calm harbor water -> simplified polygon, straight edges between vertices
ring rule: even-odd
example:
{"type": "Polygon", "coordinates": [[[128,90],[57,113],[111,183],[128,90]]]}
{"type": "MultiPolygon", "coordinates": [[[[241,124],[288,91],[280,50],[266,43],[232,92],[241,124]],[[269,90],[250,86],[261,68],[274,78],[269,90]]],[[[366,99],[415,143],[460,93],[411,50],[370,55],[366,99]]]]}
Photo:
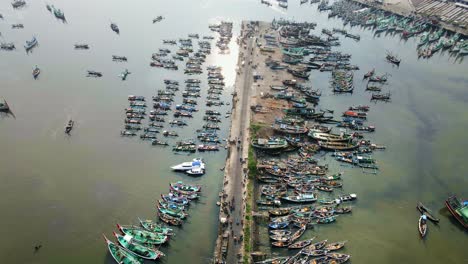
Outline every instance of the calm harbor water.
{"type": "MultiPolygon", "coordinates": [[[[178,39],[190,33],[210,34],[208,24],[227,20],[235,23],[230,55],[218,55],[215,48],[206,63],[223,66],[228,86],[234,82],[238,47],[234,44],[241,20],[270,20],[281,17],[318,22],[317,32],[323,28],[342,27],[339,19],[328,20],[326,13],[318,13],[315,5],[299,5],[298,1],[291,1],[289,10],[263,6],[257,0],[153,1],[73,1],[57,0],[49,3],[64,10],[68,22],[63,24],[47,11],[44,2],[30,1],[25,9],[13,10],[8,0],[0,3],[2,41],[14,41],[18,50],[11,52],[0,51],[0,93],[11,105],[15,116],[0,116],[0,146],[3,154],[0,160],[0,207],[3,230],[0,242],[0,257],[6,263],[112,263],[101,234],[111,237],[116,224],[137,223],[137,217],[156,218],[155,203],[162,193],[167,192],[169,182],[182,180],[203,185],[203,197],[189,209],[190,217],[171,242],[161,249],[168,255],[162,261],[166,263],[206,263],[211,256],[216,235],[218,209],[215,203],[221,187],[225,151],[201,155],[207,160],[208,170],[205,176],[196,179],[171,172],[168,167],[195,156],[173,155],[170,148],[152,147],[148,142],[120,137],[128,94],[151,97],[166,78],[184,80],[183,72],[149,68],[150,55],[162,46],[162,39],[178,39]],[[40,45],[27,55],[21,46],[34,35],[40,45]],[[64,124],[72,117],[77,122],[70,138],[63,134],[64,124]],[[103,79],[86,78],[84,72],[89,69],[103,72],[103,79]],[[92,47],[87,51],[73,50],[73,43],[87,42],[92,47]],[[112,62],[111,55],[125,55],[130,60],[126,63],[112,62]],[[35,82],[30,73],[35,64],[43,71],[35,82]],[[127,67],[132,73],[123,83],[117,75],[127,67]],[[109,29],[110,22],[118,23],[121,31],[119,37],[109,29]],[[11,30],[11,23],[24,23],[25,29],[11,30]],[[155,25],[150,21],[159,14],[166,19],[155,25]],[[33,246],[39,243],[44,247],[34,255],[33,246]]],[[[369,119],[378,129],[370,138],[389,147],[387,151],[375,154],[381,168],[378,175],[364,174],[358,170],[331,164],[335,171],[345,171],[344,192],[356,192],[359,197],[352,215],[343,217],[336,223],[305,233],[323,239],[349,241],[345,252],[351,254],[353,263],[468,263],[467,236],[443,208],[443,200],[451,192],[468,198],[465,132],[468,128],[468,63],[440,52],[429,60],[417,60],[416,39],[404,41],[397,36],[375,36],[370,31],[354,28],[350,31],[361,35],[361,42],[343,38],[340,50],[353,54],[352,62],[362,67],[355,75],[356,92],[351,96],[333,96],[328,85],[329,73],[312,72],[310,83],[324,91],[320,106],[340,112],[351,104],[369,104],[370,94],[366,93],[358,77],[375,66],[377,72],[391,73],[388,89],[392,92],[392,102],[372,105],[369,119]],[[438,227],[430,224],[427,240],[419,239],[417,231],[418,214],[414,206],[418,200],[440,213],[441,222],[438,227]],[[402,65],[397,69],[384,61],[386,49],[396,53],[402,58],[402,65]]],[[[201,128],[203,107],[187,128],[178,129],[183,139],[193,137],[195,130],[201,128]]],[[[228,135],[226,118],[221,134],[224,139],[228,135]]],[[[229,102],[231,87],[224,94],[229,102]]],[[[228,111],[230,106],[224,106],[221,111],[228,111]]]]}

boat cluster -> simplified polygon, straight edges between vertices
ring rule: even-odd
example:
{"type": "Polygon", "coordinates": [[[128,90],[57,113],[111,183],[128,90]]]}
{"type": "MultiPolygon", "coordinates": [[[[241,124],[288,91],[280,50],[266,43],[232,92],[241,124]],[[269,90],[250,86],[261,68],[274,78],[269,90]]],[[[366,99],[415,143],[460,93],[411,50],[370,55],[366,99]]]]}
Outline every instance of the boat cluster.
{"type": "Polygon", "coordinates": [[[371,7],[367,7],[356,2],[340,0],[341,1],[335,1],[332,5],[328,5],[328,1],[322,1],[318,9],[322,11],[330,10],[328,17],[338,17],[343,19],[345,25],[349,24],[351,27],[356,26],[360,26],[374,31],[376,35],[384,34],[400,34],[402,38],[407,39],[411,37],[419,36],[418,51],[418,56],[422,58],[429,58],[441,50],[448,50],[450,53],[462,56],[468,55],[468,44],[465,40],[465,36],[463,36],[458,33],[449,32],[445,30],[428,18],[415,16],[413,15],[406,17],[393,14],[371,7]]]}
{"type": "Polygon", "coordinates": [[[190,203],[193,199],[198,199],[201,187],[197,185],[191,185],[180,182],[170,183],[170,190],[168,194],[162,194],[157,204],[159,219],[166,224],[158,223],[152,220],[142,220],[138,218],[140,225],[124,225],[116,224],[120,233],[112,232],[117,242],[116,244],[104,236],[106,242],[110,253],[117,263],[144,263],[144,260],[156,260],[166,255],[158,249],[160,246],[169,242],[170,237],[174,235],[174,230],[166,225],[180,226],[188,215],[187,210],[190,203]]]}
{"type": "Polygon", "coordinates": [[[363,78],[364,80],[368,80],[366,87],[366,91],[372,92],[371,99],[371,101],[383,101],[387,102],[391,100],[391,93],[389,92],[383,92],[383,85],[388,84],[388,75],[387,73],[380,75],[376,75],[375,73],[375,69],[372,69],[372,70],[366,73],[363,78]]]}
{"type": "Polygon", "coordinates": [[[216,45],[219,49],[220,50],[220,54],[225,54],[229,53],[229,44],[231,40],[232,36],[232,31],[233,23],[231,22],[227,22],[223,21],[221,22],[222,23],[209,25],[210,30],[211,30],[220,34],[219,38],[217,41],[216,45]]]}
{"type": "Polygon", "coordinates": [[[167,48],[160,48],[158,53],[152,53],[152,61],[149,66],[155,67],[174,70],[178,70],[179,68],[175,61],[185,61],[185,68],[184,73],[190,75],[197,75],[202,73],[202,64],[206,61],[206,56],[211,53],[211,43],[207,40],[202,40],[198,41],[199,48],[197,52],[194,52],[192,39],[198,39],[200,35],[196,34],[189,34],[189,38],[179,39],[178,41],[172,40],[163,40],[163,44],[170,45],[174,45],[179,44],[179,49],[173,54],[172,59],[168,58],[172,51],[167,48]]]}
{"type": "MultiPolygon", "coordinates": [[[[164,80],[165,89],[161,89],[157,90],[157,95],[152,97],[152,102],[153,110],[149,111],[148,117],[149,121],[146,128],[142,124],[147,114],[147,106],[145,97],[132,95],[128,96],[129,106],[126,110],[125,129],[121,133],[122,136],[136,136],[138,132],[142,131],[140,138],[146,140],[151,140],[153,145],[169,145],[168,141],[162,141],[157,138],[159,133],[165,137],[177,137],[180,135],[173,129],[178,128],[182,128],[188,125],[187,119],[191,119],[198,110],[198,100],[201,96],[201,79],[191,78],[184,81],[185,89],[181,92],[181,104],[174,104],[175,99],[180,100],[176,95],[179,91],[181,84],[177,81],[168,79],[164,80]],[[167,122],[172,130],[164,130],[166,119],[171,111],[174,118],[167,122]]],[[[219,124],[222,121],[220,117],[221,113],[212,109],[207,109],[203,117],[204,123],[201,129],[197,130],[197,135],[196,139],[189,139],[177,141],[173,147],[173,151],[177,153],[192,153],[198,151],[202,152],[207,151],[217,151],[221,142],[218,136],[219,124]]],[[[206,106],[211,107],[225,105],[221,98],[224,88],[224,78],[221,72],[221,67],[215,66],[208,66],[208,88],[206,100],[206,106]]]]}

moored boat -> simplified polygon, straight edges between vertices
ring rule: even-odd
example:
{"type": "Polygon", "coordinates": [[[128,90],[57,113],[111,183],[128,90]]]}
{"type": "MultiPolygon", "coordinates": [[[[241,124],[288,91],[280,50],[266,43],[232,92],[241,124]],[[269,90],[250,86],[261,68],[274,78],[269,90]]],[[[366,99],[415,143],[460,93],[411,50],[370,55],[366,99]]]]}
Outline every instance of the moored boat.
{"type": "Polygon", "coordinates": [[[434,221],[432,222],[437,223],[441,220],[434,216],[434,215],[430,209],[429,209],[420,202],[418,202],[417,207],[421,214],[425,214],[429,220],[434,221]]]}
{"type": "Polygon", "coordinates": [[[458,198],[454,195],[448,197],[445,203],[446,206],[450,212],[462,226],[466,229],[468,229],[468,200],[463,201],[458,198]]]}
{"type": "Polygon", "coordinates": [[[107,237],[103,235],[106,242],[107,243],[109,252],[116,262],[120,264],[140,264],[144,263],[138,258],[138,256],[131,252],[121,247],[110,241],[107,237]]]}
{"type": "Polygon", "coordinates": [[[113,232],[114,236],[116,237],[117,241],[120,245],[121,246],[141,258],[152,260],[156,260],[165,255],[162,252],[140,244],[136,241],[134,240],[132,236],[128,235],[123,236],[113,232]]]}

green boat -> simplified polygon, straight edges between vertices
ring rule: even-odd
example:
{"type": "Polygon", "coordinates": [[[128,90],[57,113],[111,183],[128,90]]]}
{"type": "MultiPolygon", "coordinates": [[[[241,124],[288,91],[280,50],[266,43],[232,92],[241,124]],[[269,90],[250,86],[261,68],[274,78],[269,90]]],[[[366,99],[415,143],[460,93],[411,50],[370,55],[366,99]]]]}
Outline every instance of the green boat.
{"type": "Polygon", "coordinates": [[[170,182],[170,186],[171,190],[184,194],[196,192],[200,192],[201,190],[201,186],[197,185],[192,185],[183,183],[182,181],[177,181],[179,182],[171,183],[170,182]]]}
{"type": "Polygon", "coordinates": [[[117,227],[123,234],[132,236],[136,242],[147,245],[159,245],[164,243],[168,241],[168,236],[161,234],[159,234],[142,229],[138,227],[132,226],[124,226],[124,227],[118,224],[117,223],[117,227]]]}
{"type": "Polygon", "coordinates": [[[444,32],[444,30],[442,29],[440,29],[429,36],[429,43],[434,42],[440,39],[442,36],[444,32]]]}
{"type": "Polygon", "coordinates": [[[428,43],[429,39],[429,33],[426,32],[422,34],[420,38],[420,40],[418,44],[418,46],[422,46],[428,43]]]}
{"type": "Polygon", "coordinates": [[[330,217],[326,217],[317,219],[317,223],[324,224],[331,223],[336,221],[336,216],[328,216],[330,217]]]}
{"type": "Polygon", "coordinates": [[[110,253],[116,262],[120,264],[141,264],[144,262],[138,258],[138,256],[131,252],[119,246],[107,239],[107,237],[103,235],[108,247],[110,253]]]}
{"type": "Polygon", "coordinates": [[[455,43],[459,40],[460,36],[460,34],[456,33],[453,37],[449,39],[444,42],[444,48],[448,49],[449,48],[450,48],[455,45],[455,43]]]}
{"type": "Polygon", "coordinates": [[[185,219],[187,215],[185,212],[178,210],[174,210],[161,207],[163,206],[158,206],[158,209],[160,213],[164,214],[181,219],[185,219]]]}
{"type": "Polygon", "coordinates": [[[173,235],[173,229],[154,222],[155,221],[149,220],[143,220],[139,218],[138,219],[142,227],[147,230],[151,232],[167,235],[173,235]]]}
{"type": "Polygon", "coordinates": [[[288,147],[288,143],[286,140],[278,138],[274,138],[276,139],[256,139],[252,140],[252,146],[255,148],[265,150],[279,150],[284,149],[288,147]]]}
{"type": "Polygon", "coordinates": [[[156,260],[165,255],[160,251],[156,250],[155,250],[143,245],[139,244],[138,243],[134,241],[133,237],[128,235],[123,236],[118,234],[114,232],[115,233],[113,233],[116,238],[118,243],[123,247],[129,251],[130,251],[139,257],[146,259],[152,260],[156,260]]]}

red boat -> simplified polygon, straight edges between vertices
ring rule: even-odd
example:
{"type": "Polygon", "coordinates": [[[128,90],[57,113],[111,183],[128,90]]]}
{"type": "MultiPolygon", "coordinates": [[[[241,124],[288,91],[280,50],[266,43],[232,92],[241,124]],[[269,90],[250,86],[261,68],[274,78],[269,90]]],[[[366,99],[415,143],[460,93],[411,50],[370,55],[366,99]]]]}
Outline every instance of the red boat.
{"type": "Polygon", "coordinates": [[[448,197],[445,203],[446,206],[450,212],[460,223],[465,229],[468,229],[468,200],[464,201],[458,199],[455,195],[448,197]]]}

